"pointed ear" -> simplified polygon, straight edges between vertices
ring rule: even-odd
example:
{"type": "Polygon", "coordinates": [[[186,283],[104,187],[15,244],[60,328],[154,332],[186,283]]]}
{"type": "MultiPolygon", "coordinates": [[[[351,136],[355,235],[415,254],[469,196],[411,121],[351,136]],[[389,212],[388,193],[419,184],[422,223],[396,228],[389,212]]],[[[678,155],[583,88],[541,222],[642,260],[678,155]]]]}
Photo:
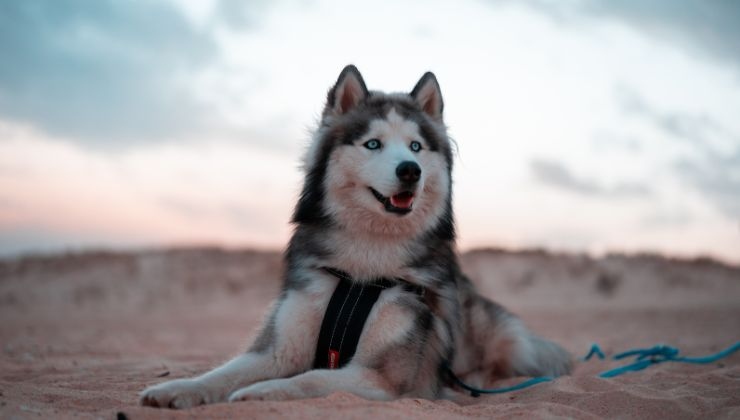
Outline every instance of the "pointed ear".
{"type": "Polygon", "coordinates": [[[368,91],[364,81],[358,69],[353,65],[347,65],[341,72],[335,85],[331,89],[328,94],[326,107],[323,114],[332,113],[338,115],[344,114],[353,108],[368,96],[368,91]]]}
{"type": "Polygon", "coordinates": [[[440,87],[434,74],[430,72],[426,72],[421,78],[413,89],[410,95],[415,99],[425,113],[435,120],[442,121],[442,114],[444,105],[441,93],[440,87]]]}

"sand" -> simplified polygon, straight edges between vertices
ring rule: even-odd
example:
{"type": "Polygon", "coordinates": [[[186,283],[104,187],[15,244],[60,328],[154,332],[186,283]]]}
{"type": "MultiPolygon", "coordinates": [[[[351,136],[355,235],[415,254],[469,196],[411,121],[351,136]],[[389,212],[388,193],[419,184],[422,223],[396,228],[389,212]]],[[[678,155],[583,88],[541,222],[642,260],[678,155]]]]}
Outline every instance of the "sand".
{"type": "MultiPolygon", "coordinates": [[[[145,387],[165,380],[198,374],[245,349],[279,285],[280,253],[210,249],[181,249],[121,253],[93,252],[0,260],[0,418],[115,418],[119,412],[131,419],[160,418],[381,418],[385,419],[482,417],[489,418],[740,418],[740,353],[707,366],[666,363],[612,379],[598,379],[595,374],[621,364],[613,361],[578,362],[572,375],[516,392],[477,398],[465,396],[454,402],[405,399],[389,402],[370,402],[346,393],[336,393],[325,398],[285,402],[253,402],[211,405],[182,411],[138,407],[138,393],[145,387]]],[[[686,262],[646,255],[630,256],[614,255],[596,259],[579,255],[483,250],[463,254],[463,266],[484,293],[518,313],[533,330],[558,342],[580,357],[597,341],[607,353],[662,343],[678,346],[686,356],[714,353],[740,340],[740,269],[703,258],[686,262]]],[[[519,382],[522,378],[495,382],[492,386],[505,386],[519,382]]]]}

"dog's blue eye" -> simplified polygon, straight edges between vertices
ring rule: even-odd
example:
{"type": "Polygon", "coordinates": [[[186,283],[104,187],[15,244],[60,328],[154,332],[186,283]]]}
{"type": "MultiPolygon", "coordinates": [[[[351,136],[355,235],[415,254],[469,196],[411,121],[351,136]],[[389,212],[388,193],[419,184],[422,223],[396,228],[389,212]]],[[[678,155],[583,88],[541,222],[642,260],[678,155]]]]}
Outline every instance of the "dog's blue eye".
{"type": "Polygon", "coordinates": [[[422,144],[417,141],[412,141],[410,144],[410,148],[413,152],[417,152],[421,150],[422,148],[422,144]]]}
{"type": "Polygon", "coordinates": [[[380,141],[376,139],[370,139],[363,144],[367,149],[372,150],[378,149],[382,146],[381,145],[380,141]]]}

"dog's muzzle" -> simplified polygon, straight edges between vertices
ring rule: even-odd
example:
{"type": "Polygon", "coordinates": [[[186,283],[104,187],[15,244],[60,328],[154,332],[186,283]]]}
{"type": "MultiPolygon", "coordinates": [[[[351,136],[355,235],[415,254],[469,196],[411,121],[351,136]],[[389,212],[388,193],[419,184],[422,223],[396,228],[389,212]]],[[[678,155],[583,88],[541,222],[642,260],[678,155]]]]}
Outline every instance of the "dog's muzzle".
{"type": "Polygon", "coordinates": [[[411,213],[415,194],[411,191],[403,191],[388,197],[383,195],[370,186],[369,189],[375,198],[382,204],[383,204],[386,211],[400,215],[411,213]]]}

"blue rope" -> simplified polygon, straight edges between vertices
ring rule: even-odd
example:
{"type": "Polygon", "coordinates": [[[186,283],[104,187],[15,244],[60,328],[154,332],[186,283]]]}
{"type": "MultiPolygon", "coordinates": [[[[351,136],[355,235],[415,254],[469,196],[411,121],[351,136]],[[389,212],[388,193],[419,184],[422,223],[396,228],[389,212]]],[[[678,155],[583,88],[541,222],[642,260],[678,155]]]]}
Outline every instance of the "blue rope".
{"type": "Polygon", "coordinates": [[[590,360],[592,356],[596,355],[600,360],[602,360],[606,357],[601,349],[598,345],[599,344],[593,343],[587,355],[585,356],[584,356],[583,360],[586,361],[590,360]]]}
{"type": "MultiPolygon", "coordinates": [[[[617,354],[612,357],[615,361],[631,357],[636,357],[633,363],[600,373],[598,376],[602,378],[610,378],[630,372],[644,369],[651,365],[666,362],[675,362],[699,364],[706,364],[714,362],[730,355],[740,349],[740,340],[733,345],[717,353],[702,357],[690,357],[680,356],[677,348],[665,345],[657,345],[651,348],[631,350],[617,354]]],[[[533,378],[509,387],[490,389],[480,389],[467,385],[455,375],[449,365],[445,362],[443,366],[453,381],[462,388],[470,392],[472,397],[478,397],[482,394],[494,394],[510,392],[520,390],[540,383],[552,381],[553,377],[546,376],[533,378]]],[[[593,344],[588,353],[582,360],[587,361],[595,355],[602,360],[606,358],[605,354],[597,344],[593,344]]]]}
{"type": "Polygon", "coordinates": [[[740,340],[733,345],[726,349],[719,352],[715,354],[702,357],[681,357],[675,360],[677,361],[687,363],[702,364],[706,364],[716,362],[716,361],[726,357],[739,350],[740,350],[740,340]]]}
{"type": "Polygon", "coordinates": [[[599,376],[603,378],[608,378],[620,375],[628,372],[641,370],[651,365],[666,362],[675,362],[699,364],[706,364],[711,363],[728,356],[736,351],[740,350],[740,340],[733,345],[715,354],[702,357],[680,357],[678,348],[665,345],[657,345],[653,347],[645,349],[637,349],[617,354],[612,359],[619,360],[629,357],[637,356],[634,363],[603,372],[599,376]]]}
{"type": "Polygon", "coordinates": [[[464,389],[470,392],[472,397],[478,397],[482,394],[496,394],[510,392],[520,390],[537,384],[554,380],[554,378],[549,376],[535,377],[515,385],[508,387],[489,389],[481,389],[469,386],[461,380],[454,374],[449,366],[445,362],[444,366],[449,375],[455,383],[464,389]]]}

